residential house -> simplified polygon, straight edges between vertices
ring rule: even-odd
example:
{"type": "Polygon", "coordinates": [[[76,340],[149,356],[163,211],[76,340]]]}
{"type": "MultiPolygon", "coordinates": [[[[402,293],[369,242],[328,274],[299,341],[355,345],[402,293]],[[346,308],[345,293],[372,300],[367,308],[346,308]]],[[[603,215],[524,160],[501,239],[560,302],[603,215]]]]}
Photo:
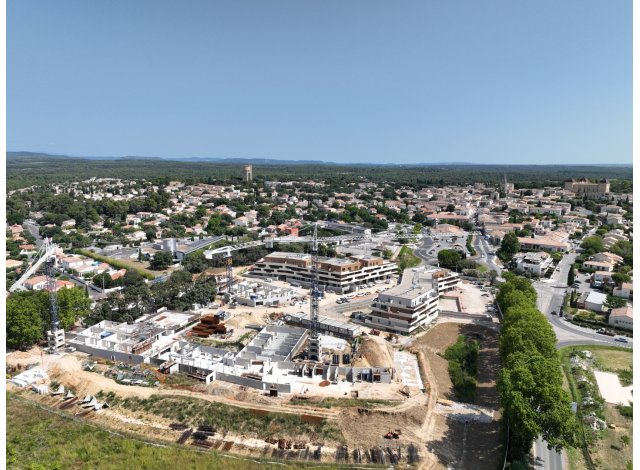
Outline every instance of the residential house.
{"type": "Polygon", "coordinates": [[[633,330],[633,308],[630,306],[625,306],[620,308],[612,309],[608,319],[609,325],[614,327],[621,328],[629,330],[633,330]]]}

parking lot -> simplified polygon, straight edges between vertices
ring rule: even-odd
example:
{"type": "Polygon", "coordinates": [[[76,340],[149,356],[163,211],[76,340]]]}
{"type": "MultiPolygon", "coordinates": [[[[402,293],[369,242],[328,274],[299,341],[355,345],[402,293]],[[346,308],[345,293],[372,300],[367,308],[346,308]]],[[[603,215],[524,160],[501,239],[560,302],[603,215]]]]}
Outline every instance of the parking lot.
{"type": "Polygon", "coordinates": [[[491,292],[490,288],[478,285],[469,281],[464,281],[460,284],[459,291],[461,307],[462,313],[479,314],[492,314],[495,312],[490,309],[494,301],[494,297],[491,292]]]}
{"type": "Polygon", "coordinates": [[[466,248],[466,239],[468,235],[467,232],[463,232],[459,235],[455,235],[439,234],[431,232],[428,237],[433,241],[433,245],[426,251],[429,256],[437,257],[438,251],[449,249],[462,251],[468,255],[468,251],[466,248]]]}

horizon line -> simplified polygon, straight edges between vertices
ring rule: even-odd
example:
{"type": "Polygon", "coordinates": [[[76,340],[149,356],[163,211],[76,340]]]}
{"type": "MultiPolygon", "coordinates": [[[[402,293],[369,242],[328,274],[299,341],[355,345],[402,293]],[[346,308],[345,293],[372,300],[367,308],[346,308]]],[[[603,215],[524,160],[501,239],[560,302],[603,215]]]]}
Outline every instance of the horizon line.
{"type": "Polygon", "coordinates": [[[404,165],[412,166],[419,165],[488,165],[511,166],[629,166],[633,167],[633,159],[629,162],[595,163],[509,163],[487,162],[455,161],[395,162],[384,163],[380,162],[359,162],[355,161],[337,162],[329,160],[313,159],[288,159],[280,157],[241,157],[227,156],[223,157],[205,156],[161,156],[139,155],[78,155],[45,151],[23,150],[7,150],[5,154],[27,153],[61,157],[77,158],[84,159],[159,159],[173,161],[178,161],[191,159],[214,160],[272,160],[282,162],[300,162],[317,163],[342,166],[351,165],[386,166],[393,165],[393,166],[404,165]]]}

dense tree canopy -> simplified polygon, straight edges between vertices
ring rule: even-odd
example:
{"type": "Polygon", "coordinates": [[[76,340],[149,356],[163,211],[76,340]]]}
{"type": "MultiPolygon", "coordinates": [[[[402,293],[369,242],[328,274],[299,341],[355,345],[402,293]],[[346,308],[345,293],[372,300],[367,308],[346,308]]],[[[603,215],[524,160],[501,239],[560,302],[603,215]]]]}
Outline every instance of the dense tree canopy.
{"type": "MultiPolygon", "coordinates": [[[[254,163],[254,181],[275,180],[304,181],[311,177],[326,181],[329,189],[338,192],[353,181],[367,180],[375,182],[394,182],[399,185],[416,186],[483,183],[498,184],[503,180],[504,174],[520,188],[524,187],[539,188],[552,185],[561,185],[564,180],[578,174],[587,177],[612,179],[612,188],[631,189],[632,167],[569,166],[565,167],[546,165],[521,165],[517,167],[501,165],[465,165],[407,166],[311,164],[302,164],[273,162],[269,163],[254,163]]],[[[191,183],[200,182],[212,184],[224,182],[242,183],[242,162],[182,162],[166,160],[123,159],[117,160],[95,160],[49,156],[29,153],[15,154],[9,153],[7,159],[7,189],[23,188],[34,185],[83,180],[99,175],[104,177],[130,179],[132,175],[150,180],[158,184],[167,183],[171,178],[191,183]],[[33,171],[34,162],[40,164],[45,157],[48,165],[40,165],[37,172],[33,171]]]]}
{"type": "Polygon", "coordinates": [[[596,235],[590,236],[585,238],[581,245],[582,250],[583,248],[583,253],[587,256],[593,255],[600,252],[604,251],[603,240],[601,236],[596,235]]]}
{"type": "Polygon", "coordinates": [[[43,338],[44,325],[43,320],[48,314],[48,298],[46,292],[36,291],[14,293],[7,298],[6,307],[7,348],[15,349],[27,349],[39,341],[43,338]]]}
{"type": "Polygon", "coordinates": [[[462,260],[462,256],[459,251],[451,249],[446,249],[438,251],[438,257],[438,261],[441,266],[447,268],[455,268],[460,261],[462,260]]]}
{"type": "Polygon", "coordinates": [[[500,287],[496,299],[504,315],[500,344],[500,350],[503,361],[503,366],[497,383],[505,418],[509,426],[511,439],[510,452],[513,458],[521,459],[528,454],[535,439],[540,435],[553,447],[562,448],[576,443],[577,421],[571,409],[569,396],[562,388],[562,375],[559,357],[556,348],[557,337],[545,316],[536,307],[536,292],[529,280],[507,273],[505,282],[500,287]]]}
{"type": "Polygon", "coordinates": [[[517,235],[513,232],[509,232],[503,237],[500,248],[498,251],[498,256],[501,260],[506,262],[511,260],[514,255],[520,251],[520,244],[517,235]]]}
{"type": "MultiPolygon", "coordinates": [[[[45,338],[45,333],[51,326],[50,300],[47,291],[27,291],[12,293],[7,299],[6,311],[7,325],[7,344],[9,348],[27,349],[45,338]]],[[[68,329],[81,317],[86,317],[90,312],[90,299],[86,297],[84,289],[77,287],[67,289],[62,289],[57,293],[58,313],[61,328],[68,329]]]]}

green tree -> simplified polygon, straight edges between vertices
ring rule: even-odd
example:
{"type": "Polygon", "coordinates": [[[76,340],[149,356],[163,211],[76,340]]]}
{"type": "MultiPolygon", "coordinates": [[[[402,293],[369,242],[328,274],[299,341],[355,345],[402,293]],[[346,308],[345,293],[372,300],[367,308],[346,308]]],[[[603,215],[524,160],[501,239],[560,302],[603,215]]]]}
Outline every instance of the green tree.
{"type": "Polygon", "coordinates": [[[448,249],[438,251],[438,261],[441,266],[449,268],[454,268],[457,264],[457,263],[461,261],[462,257],[460,253],[456,250],[448,249]]]}
{"type": "Polygon", "coordinates": [[[6,304],[6,321],[7,347],[13,349],[27,349],[43,339],[43,334],[45,327],[43,320],[48,314],[48,298],[46,293],[41,291],[30,291],[11,294],[7,299],[6,304]]]}
{"type": "Polygon", "coordinates": [[[581,245],[584,254],[588,256],[604,251],[603,241],[602,237],[598,236],[599,235],[590,236],[585,238],[581,245]]]}
{"type": "Polygon", "coordinates": [[[82,288],[76,287],[68,289],[62,289],[57,293],[58,313],[61,328],[67,330],[74,325],[78,318],[83,318],[89,316],[90,312],[91,299],[86,297],[82,288]]]}
{"type": "Polygon", "coordinates": [[[575,445],[576,440],[577,422],[570,406],[569,396],[562,388],[562,376],[560,362],[556,349],[556,336],[545,316],[536,307],[536,293],[530,282],[522,277],[505,273],[506,282],[501,285],[496,299],[504,314],[503,327],[500,342],[500,349],[503,365],[497,384],[505,417],[511,431],[511,441],[510,452],[512,458],[520,459],[527,455],[535,438],[540,435],[552,446],[558,449],[563,447],[575,445]]]}
{"type": "Polygon", "coordinates": [[[611,252],[618,255],[622,257],[625,265],[633,266],[633,243],[629,241],[622,240],[615,243],[611,248],[611,252]]]}
{"type": "Polygon", "coordinates": [[[511,451],[513,457],[521,457],[528,454],[535,439],[540,435],[553,447],[559,448],[576,445],[577,420],[571,410],[569,396],[562,388],[562,377],[558,358],[545,358],[536,351],[519,351],[508,356],[501,371],[498,381],[498,385],[505,416],[511,432],[511,451]]]}
{"type": "Polygon", "coordinates": [[[537,298],[537,293],[529,280],[521,276],[517,276],[506,282],[501,285],[496,296],[496,300],[504,313],[509,308],[518,304],[535,306],[537,298]]]}
{"type": "Polygon", "coordinates": [[[506,357],[518,351],[536,351],[545,357],[556,357],[557,353],[556,344],[557,338],[553,329],[546,319],[543,314],[535,309],[529,309],[518,312],[510,312],[509,316],[521,316],[516,322],[514,317],[508,324],[503,327],[500,338],[500,348],[502,356],[506,357]]]}
{"type": "Polygon", "coordinates": [[[183,269],[193,274],[202,273],[207,267],[207,262],[205,257],[203,253],[198,252],[188,255],[183,261],[183,269]]]}
{"type": "Polygon", "coordinates": [[[122,279],[122,283],[124,287],[127,287],[144,285],[145,283],[144,277],[136,270],[128,269],[122,279]]]}
{"type": "Polygon", "coordinates": [[[201,305],[205,305],[214,300],[216,293],[216,284],[214,278],[199,278],[190,289],[188,295],[186,296],[190,304],[193,303],[201,305]]]}
{"type": "Polygon", "coordinates": [[[623,283],[631,281],[631,277],[627,274],[622,272],[617,272],[612,275],[612,280],[619,286],[623,283]]]}
{"type": "Polygon", "coordinates": [[[626,299],[619,297],[611,295],[607,295],[607,298],[605,302],[606,307],[610,309],[620,308],[625,306],[626,304],[626,299]]]}
{"type": "Polygon", "coordinates": [[[514,232],[509,232],[504,236],[502,240],[500,249],[498,251],[498,256],[502,261],[507,262],[511,260],[515,254],[520,251],[520,244],[517,236],[514,232]]]}
{"type": "Polygon", "coordinates": [[[154,270],[163,270],[168,268],[173,262],[173,256],[170,252],[160,251],[155,253],[153,258],[150,264],[150,268],[154,270]]]}
{"type": "Polygon", "coordinates": [[[102,289],[110,289],[118,285],[111,277],[109,273],[105,272],[98,274],[92,278],[92,284],[102,289]]]}

